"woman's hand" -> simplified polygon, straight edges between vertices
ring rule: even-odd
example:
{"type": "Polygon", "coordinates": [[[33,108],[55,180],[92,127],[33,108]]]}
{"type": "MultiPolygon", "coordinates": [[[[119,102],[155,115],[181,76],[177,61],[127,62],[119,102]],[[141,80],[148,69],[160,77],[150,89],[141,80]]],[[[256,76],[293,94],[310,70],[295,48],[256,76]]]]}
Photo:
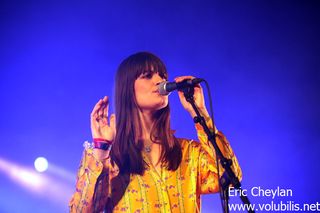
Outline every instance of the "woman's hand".
{"type": "MultiPolygon", "coordinates": [[[[204,97],[203,93],[202,88],[200,85],[196,85],[194,88],[194,100],[196,105],[199,109],[200,112],[202,116],[207,117],[209,117],[209,115],[206,108],[205,103],[204,97]]],[[[190,103],[186,101],[186,100],[183,93],[184,92],[178,91],[178,94],[181,102],[184,108],[189,112],[193,119],[196,115],[196,114],[190,103]]],[[[175,82],[180,82],[186,79],[192,79],[196,77],[190,76],[183,76],[175,78],[175,82]]]]}
{"type": "Polygon", "coordinates": [[[91,114],[91,127],[92,137],[95,138],[101,138],[109,141],[113,141],[115,136],[115,116],[113,113],[110,117],[110,123],[108,122],[108,118],[109,100],[107,96],[103,97],[105,98],[99,100],[94,107],[94,108],[91,114]]]}

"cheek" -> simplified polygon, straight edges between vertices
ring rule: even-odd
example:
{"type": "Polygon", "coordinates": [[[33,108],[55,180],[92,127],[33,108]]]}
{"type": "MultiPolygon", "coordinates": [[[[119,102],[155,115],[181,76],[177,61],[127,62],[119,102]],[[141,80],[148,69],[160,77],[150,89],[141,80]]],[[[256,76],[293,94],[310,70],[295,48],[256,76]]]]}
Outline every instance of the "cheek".
{"type": "Polygon", "coordinates": [[[138,94],[145,93],[145,91],[147,91],[146,83],[140,80],[136,80],[134,84],[134,88],[136,96],[138,94]]]}
{"type": "Polygon", "coordinates": [[[145,98],[148,91],[148,88],[141,82],[137,82],[136,80],[134,87],[134,91],[137,103],[139,104],[139,103],[143,102],[144,98],[145,98]]]}

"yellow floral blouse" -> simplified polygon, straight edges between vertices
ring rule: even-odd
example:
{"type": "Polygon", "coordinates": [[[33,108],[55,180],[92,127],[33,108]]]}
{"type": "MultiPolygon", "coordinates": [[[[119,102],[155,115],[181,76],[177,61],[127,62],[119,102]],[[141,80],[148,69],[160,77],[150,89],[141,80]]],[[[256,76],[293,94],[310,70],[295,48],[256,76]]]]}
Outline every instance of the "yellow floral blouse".
{"type": "MultiPolygon", "coordinates": [[[[200,143],[192,140],[183,139],[179,139],[182,149],[182,160],[180,165],[176,171],[168,171],[165,167],[161,167],[161,171],[157,171],[150,162],[149,158],[143,153],[143,158],[147,166],[144,176],[133,174],[125,176],[119,175],[117,166],[110,163],[110,159],[107,159],[103,162],[96,160],[93,154],[93,150],[89,148],[85,149],[79,170],[77,175],[76,190],[72,197],[69,204],[70,212],[122,212],[145,213],[161,212],[165,213],[172,212],[200,212],[200,194],[214,193],[219,191],[215,152],[213,150],[211,143],[207,141],[207,137],[200,124],[196,124],[197,133],[200,143]],[[105,209],[106,203],[111,204],[111,209],[105,209]]],[[[225,157],[232,159],[232,168],[238,178],[242,179],[242,173],[237,160],[225,136],[219,131],[216,135],[217,143],[222,145],[227,153],[225,157]]],[[[212,123],[210,120],[207,125],[212,129],[212,123]]],[[[223,172],[223,168],[220,165],[220,176],[223,172]]]]}

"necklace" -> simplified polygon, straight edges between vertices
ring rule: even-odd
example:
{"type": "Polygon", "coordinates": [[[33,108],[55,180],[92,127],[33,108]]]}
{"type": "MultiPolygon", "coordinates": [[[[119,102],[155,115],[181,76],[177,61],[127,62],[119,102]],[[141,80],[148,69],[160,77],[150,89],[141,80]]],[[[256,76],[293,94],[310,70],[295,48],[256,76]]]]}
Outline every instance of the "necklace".
{"type": "Polygon", "coordinates": [[[147,153],[150,153],[151,151],[151,145],[146,145],[144,148],[147,153]]]}
{"type": "Polygon", "coordinates": [[[152,149],[151,147],[152,147],[153,142],[149,143],[145,142],[144,144],[144,148],[145,152],[150,153],[152,149]]]}
{"type": "Polygon", "coordinates": [[[150,141],[148,139],[147,143],[145,140],[144,145],[144,150],[146,153],[150,153],[152,150],[152,145],[155,143],[155,144],[159,144],[160,143],[150,141]]]}

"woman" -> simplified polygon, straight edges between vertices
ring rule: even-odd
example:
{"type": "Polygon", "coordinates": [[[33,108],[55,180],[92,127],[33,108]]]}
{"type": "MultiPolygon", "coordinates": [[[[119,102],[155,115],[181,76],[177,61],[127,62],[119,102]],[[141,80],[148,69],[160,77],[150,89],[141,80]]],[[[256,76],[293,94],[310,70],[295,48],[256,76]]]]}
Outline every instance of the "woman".
{"type": "MultiPolygon", "coordinates": [[[[200,143],[192,140],[176,138],[170,128],[170,111],[168,101],[168,96],[161,96],[158,92],[158,84],[168,79],[166,68],[162,61],[153,54],[146,52],[140,52],[130,56],[121,63],[116,74],[115,103],[115,115],[110,115],[110,123],[108,119],[108,110],[109,100],[106,96],[96,104],[91,114],[91,131],[95,143],[90,146],[86,146],[77,177],[76,190],[70,202],[70,212],[200,212],[200,194],[209,193],[214,193],[219,191],[217,170],[215,153],[202,128],[199,124],[195,125],[200,143]]],[[[237,177],[241,180],[241,170],[230,146],[223,134],[215,128],[217,143],[224,155],[233,161],[232,167],[237,177]]],[[[200,110],[201,115],[205,117],[209,127],[213,130],[213,126],[205,105],[202,89],[199,84],[195,89],[194,96],[195,101],[200,110]]],[[[182,93],[178,92],[180,100],[183,106],[189,113],[192,118],[196,115],[192,107],[185,99],[182,93]]],[[[175,82],[180,82],[187,78],[193,78],[191,75],[175,78],[175,82]]]]}

